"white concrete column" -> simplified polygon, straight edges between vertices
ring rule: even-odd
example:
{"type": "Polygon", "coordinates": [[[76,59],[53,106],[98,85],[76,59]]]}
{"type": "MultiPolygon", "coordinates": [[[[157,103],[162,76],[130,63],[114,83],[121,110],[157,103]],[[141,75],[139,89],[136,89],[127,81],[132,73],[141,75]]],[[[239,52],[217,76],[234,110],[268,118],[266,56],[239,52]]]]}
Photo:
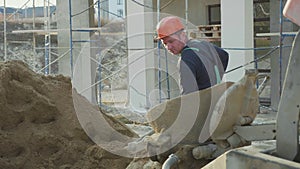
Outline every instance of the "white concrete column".
{"type": "MultiPolygon", "coordinates": [[[[128,93],[129,101],[128,105],[136,111],[145,112],[148,105],[148,100],[149,86],[154,86],[154,70],[152,69],[154,65],[153,46],[153,35],[151,34],[154,30],[153,21],[153,16],[145,13],[148,9],[135,3],[132,1],[127,1],[127,20],[127,30],[128,40],[127,38],[128,46],[128,93]]],[[[146,0],[142,2],[145,4],[152,4],[152,1],[146,0]]]]}
{"type": "MultiPolygon", "coordinates": [[[[222,24],[221,33],[222,36],[221,45],[224,48],[254,48],[253,35],[253,0],[221,0],[221,26],[222,24]]],[[[254,50],[233,50],[229,49],[231,50],[227,50],[230,54],[229,58],[229,62],[228,66],[227,71],[244,64],[254,59],[254,50]]],[[[244,75],[245,69],[254,68],[254,64],[250,65],[234,71],[230,73],[226,74],[224,80],[227,81],[237,81],[241,79],[244,75]]]]}
{"type": "MultiPolygon", "coordinates": [[[[95,88],[90,86],[95,83],[96,63],[90,59],[96,57],[91,55],[90,42],[91,33],[85,30],[94,24],[94,14],[93,9],[87,10],[93,4],[93,0],[79,0],[75,1],[72,1],[71,8],[71,12],[73,16],[72,19],[72,30],[79,28],[86,31],[72,31],[73,41],[79,41],[73,43],[73,68],[77,68],[77,74],[74,73],[73,76],[77,76],[76,78],[72,77],[73,84],[76,84],[78,92],[85,90],[81,94],[87,98],[91,103],[96,103],[95,92],[95,88]],[[86,12],[80,13],[85,10],[86,12]]],[[[70,48],[70,32],[69,30],[70,26],[69,5],[69,0],[63,1],[57,1],[57,16],[59,16],[57,20],[58,30],[58,46],[62,48],[58,51],[60,55],[66,54],[59,60],[59,68],[58,73],[67,76],[71,76],[71,68],[69,46],[70,48]]]]}

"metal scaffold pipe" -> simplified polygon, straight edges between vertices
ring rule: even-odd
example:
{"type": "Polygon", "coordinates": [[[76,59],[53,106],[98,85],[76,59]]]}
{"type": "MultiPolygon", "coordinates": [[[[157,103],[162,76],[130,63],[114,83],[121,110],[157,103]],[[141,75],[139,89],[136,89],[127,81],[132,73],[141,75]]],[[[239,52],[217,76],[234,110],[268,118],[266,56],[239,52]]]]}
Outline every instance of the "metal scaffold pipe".
{"type": "Polygon", "coordinates": [[[280,13],[279,20],[280,27],[279,34],[280,32],[279,41],[279,96],[281,96],[282,90],[282,51],[283,35],[283,21],[282,23],[283,19],[282,11],[283,9],[283,4],[282,0],[280,0],[280,6],[279,4],[280,8],[279,13],[280,13]]]}
{"type": "Polygon", "coordinates": [[[188,22],[188,0],[185,0],[185,16],[186,24],[186,28],[187,30],[188,22]]]}
{"type": "Polygon", "coordinates": [[[70,18],[69,23],[69,32],[70,36],[69,34],[70,38],[69,40],[70,44],[70,60],[71,74],[71,78],[73,78],[73,42],[72,27],[72,11],[71,4],[71,0],[69,0],[69,20],[70,18]]]}
{"type": "MultiPolygon", "coordinates": [[[[98,97],[99,106],[103,107],[102,102],[102,95],[101,93],[102,89],[102,85],[101,81],[102,77],[101,72],[102,74],[102,67],[101,63],[102,59],[101,57],[100,38],[100,31],[98,32],[99,34],[99,41],[98,48],[99,46],[98,53],[99,58],[98,71],[98,82],[99,80],[98,89],[98,95],[99,99],[98,97]]],[[[100,0],[98,0],[97,5],[97,14],[98,14],[97,18],[98,24],[98,28],[102,27],[101,26],[100,10],[101,8],[100,4],[100,0]]]]}
{"type": "MultiPolygon", "coordinates": [[[[36,14],[35,9],[35,0],[33,0],[33,12],[32,16],[33,20],[33,30],[35,30],[35,18],[36,14]]],[[[36,57],[36,42],[35,33],[33,33],[33,55],[35,59],[36,57]]]]}
{"type": "MultiPolygon", "coordinates": [[[[159,91],[159,103],[161,103],[162,97],[162,93],[161,89],[162,91],[161,82],[161,62],[160,58],[161,60],[160,51],[160,40],[158,40],[157,43],[158,64],[158,75],[159,91]]],[[[157,22],[159,22],[160,18],[160,0],[157,0],[157,22]]]]}
{"type": "Polygon", "coordinates": [[[7,42],[6,27],[6,0],[4,0],[4,61],[8,60],[7,59],[7,42]]]}
{"type": "Polygon", "coordinates": [[[49,31],[50,25],[50,5],[49,0],[47,3],[47,0],[44,0],[44,29],[46,33],[45,36],[45,64],[46,70],[45,68],[45,73],[47,76],[50,72],[51,74],[51,68],[49,64],[50,60],[51,60],[50,49],[51,39],[49,31]]]}

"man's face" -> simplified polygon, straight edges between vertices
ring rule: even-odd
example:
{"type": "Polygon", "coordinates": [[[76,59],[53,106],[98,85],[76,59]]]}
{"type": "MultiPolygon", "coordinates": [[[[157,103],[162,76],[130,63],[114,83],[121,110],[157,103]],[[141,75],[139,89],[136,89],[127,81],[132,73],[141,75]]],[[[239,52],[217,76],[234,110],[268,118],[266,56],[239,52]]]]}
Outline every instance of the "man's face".
{"type": "Polygon", "coordinates": [[[183,36],[182,32],[178,33],[177,33],[170,36],[164,37],[166,38],[161,39],[161,41],[166,49],[171,53],[174,55],[180,54],[184,46],[185,46],[185,42],[183,40],[183,36]]]}

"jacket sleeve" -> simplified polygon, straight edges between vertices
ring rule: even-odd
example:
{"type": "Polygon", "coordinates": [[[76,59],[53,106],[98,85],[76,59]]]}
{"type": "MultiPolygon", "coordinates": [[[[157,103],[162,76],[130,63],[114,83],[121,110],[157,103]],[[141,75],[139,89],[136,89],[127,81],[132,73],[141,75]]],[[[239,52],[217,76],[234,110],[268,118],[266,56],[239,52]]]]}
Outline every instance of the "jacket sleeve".
{"type": "Polygon", "coordinates": [[[224,70],[225,71],[226,71],[228,64],[229,59],[229,55],[228,52],[227,52],[223,49],[215,45],[214,46],[214,47],[216,50],[219,56],[223,66],[224,70]]]}

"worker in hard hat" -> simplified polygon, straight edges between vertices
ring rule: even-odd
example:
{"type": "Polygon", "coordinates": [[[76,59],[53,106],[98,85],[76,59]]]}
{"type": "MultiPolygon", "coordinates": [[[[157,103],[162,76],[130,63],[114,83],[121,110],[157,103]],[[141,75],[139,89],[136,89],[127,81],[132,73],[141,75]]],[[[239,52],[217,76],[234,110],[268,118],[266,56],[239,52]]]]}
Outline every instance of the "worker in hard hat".
{"type": "Polygon", "coordinates": [[[188,39],[184,26],[179,18],[175,16],[169,16],[164,18],[158,23],[156,28],[157,34],[157,39],[161,40],[161,41],[164,46],[171,54],[176,55],[180,55],[178,62],[178,70],[179,68],[181,94],[187,94],[196,91],[204,89],[221,82],[223,76],[228,64],[228,53],[224,50],[211,43],[206,41],[192,40],[188,39]]]}

